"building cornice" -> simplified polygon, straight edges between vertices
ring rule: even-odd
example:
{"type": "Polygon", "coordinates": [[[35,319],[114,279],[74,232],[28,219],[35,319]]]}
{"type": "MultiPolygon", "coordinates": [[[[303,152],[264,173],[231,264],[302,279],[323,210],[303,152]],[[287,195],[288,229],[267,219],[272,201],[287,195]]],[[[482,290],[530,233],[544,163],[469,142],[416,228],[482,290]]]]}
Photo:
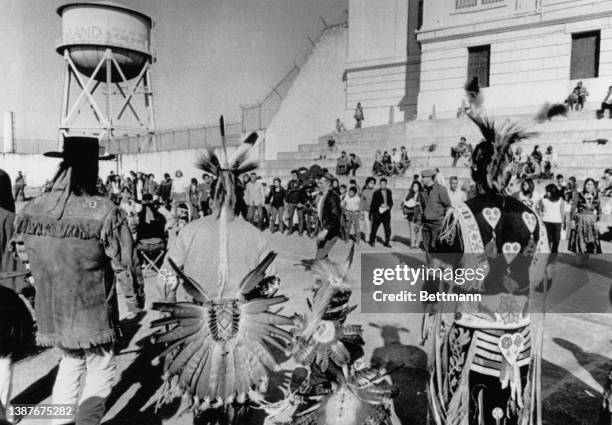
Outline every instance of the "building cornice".
{"type": "MultiPolygon", "coordinates": [[[[479,24],[467,24],[444,28],[419,31],[417,35],[419,42],[423,44],[467,38],[502,33],[511,31],[526,30],[546,26],[560,25],[569,23],[578,22],[589,19],[599,19],[612,16],[612,10],[598,11],[593,13],[574,16],[569,16],[555,19],[545,20],[540,19],[535,21],[510,25],[499,25],[504,20],[513,19],[510,17],[494,22],[487,23],[496,25],[489,28],[469,30],[473,28],[479,24]],[[452,30],[460,30],[465,29],[463,32],[456,32],[451,34],[435,35],[438,33],[446,33],[452,30]]],[[[535,17],[539,16],[542,17],[541,13],[535,12],[530,15],[535,17]]]]}
{"type": "Polygon", "coordinates": [[[408,66],[406,65],[420,64],[420,56],[414,55],[410,57],[409,56],[408,60],[386,63],[382,63],[362,66],[349,67],[345,69],[345,74],[353,72],[376,70],[395,67],[408,66]]]}

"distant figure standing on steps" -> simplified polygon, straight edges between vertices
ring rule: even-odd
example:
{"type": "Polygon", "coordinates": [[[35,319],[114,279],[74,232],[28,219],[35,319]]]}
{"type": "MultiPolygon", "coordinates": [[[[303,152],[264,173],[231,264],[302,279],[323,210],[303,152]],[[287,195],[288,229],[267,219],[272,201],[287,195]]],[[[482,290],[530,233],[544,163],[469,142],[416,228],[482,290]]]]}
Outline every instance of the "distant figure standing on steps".
{"type": "Polygon", "coordinates": [[[607,93],[605,98],[601,105],[600,109],[596,111],[597,118],[600,119],[604,117],[605,111],[606,109],[610,111],[609,116],[612,120],[612,86],[610,86],[607,93]]]}
{"type": "Polygon", "coordinates": [[[360,102],[359,101],[355,109],[354,116],[356,122],[355,124],[355,128],[361,128],[362,126],[362,121],[364,121],[364,115],[363,108],[360,102]]]}

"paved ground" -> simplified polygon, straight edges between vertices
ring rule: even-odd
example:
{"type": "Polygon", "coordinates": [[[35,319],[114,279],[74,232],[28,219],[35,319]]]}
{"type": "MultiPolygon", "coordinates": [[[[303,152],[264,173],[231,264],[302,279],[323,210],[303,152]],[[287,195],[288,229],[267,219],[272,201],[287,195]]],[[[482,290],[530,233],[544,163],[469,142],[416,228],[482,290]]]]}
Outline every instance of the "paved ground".
{"type": "MultiPolygon", "coordinates": [[[[575,273],[576,287],[552,290],[550,299],[557,311],[568,311],[562,314],[547,314],[545,322],[543,373],[544,415],[546,424],[595,424],[604,378],[612,362],[612,315],[573,313],[578,306],[588,302],[611,314],[610,299],[612,262],[600,256],[588,268],[578,269],[570,267],[572,256],[561,255],[557,273],[575,273]]],[[[402,363],[408,366],[391,374],[391,380],[402,388],[402,393],[394,402],[394,424],[425,424],[426,400],[424,393],[426,376],[426,355],[423,347],[419,346],[420,316],[409,314],[364,314],[358,309],[350,317],[350,322],[363,325],[366,344],[366,360],[376,358],[391,362],[402,363]]],[[[146,408],[160,383],[160,370],[149,363],[154,353],[139,350],[136,342],[150,333],[149,323],[157,313],[149,311],[138,325],[124,325],[126,343],[118,356],[120,374],[109,401],[104,424],[169,425],[191,424],[191,415],[175,416],[176,404],[155,413],[151,407],[146,408]]],[[[305,310],[305,301],[312,278],[295,265],[299,259],[312,257],[314,242],[309,239],[275,234],[270,237],[273,248],[279,252],[278,266],[282,281],[282,290],[290,299],[285,308],[285,314],[305,310]]],[[[51,349],[20,362],[15,368],[14,403],[35,403],[48,402],[59,354],[51,349]]],[[[361,245],[358,252],[389,252],[404,256],[416,255],[398,240],[391,249],[361,245]]],[[[360,303],[360,259],[358,255],[351,273],[354,284],[353,303],[360,303]]],[[[158,298],[154,277],[147,280],[148,303],[158,298]]],[[[347,245],[339,244],[332,253],[333,259],[344,260],[347,250],[347,245]]],[[[21,424],[44,425],[45,421],[24,419],[21,424]]],[[[401,229],[404,223],[396,222],[393,229],[401,229]]],[[[607,245],[606,252],[612,252],[612,247],[607,245]]],[[[290,370],[292,366],[286,363],[285,368],[290,370]]]]}

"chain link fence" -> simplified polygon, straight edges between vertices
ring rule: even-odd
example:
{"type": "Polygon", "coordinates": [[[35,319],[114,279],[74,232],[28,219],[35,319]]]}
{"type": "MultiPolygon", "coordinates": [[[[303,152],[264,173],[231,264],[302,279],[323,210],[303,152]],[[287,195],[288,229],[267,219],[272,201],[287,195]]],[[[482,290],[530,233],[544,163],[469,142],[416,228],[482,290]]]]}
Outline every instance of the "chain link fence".
{"type": "Polygon", "coordinates": [[[348,25],[348,10],[345,10],[343,19],[340,24],[332,25],[328,25],[321,17],[324,27],[314,39],[308,37],[311,46],[303,56],[295,61],[293,66],[261,102],[253,105],[241,105],[242,119],[242,131],[246,132],[264,130],[268,127],[274,117],[280,108],[283,100],[287,95],[299,73],[301,68],[305,64],[312,53],[315,47],[327,30],[348,25]]]}
{"type": "MultiPolygon", "coordinates": [[[[157,131],[156,133],[149,135],[144,135],[126,136],[117,138],[102,140],[101,145],[105,147],[108,153],[117,154],[133,154],[151,152],[178,150],[212,148],[221,146],[221,139],[219,126],[203,126],[198,127],[157,131]]],[[[230,146],[234,146],[240,144],[242,140],[241,127],[241,123],[225,123],[226,142],[230,146]]]]}
{"type": "MultiPolygon", "coordinates": [[[[24,154],[39,154],[50,151],[56,151],[58,147],[58,140],[48,139],[27,139],[21,138],[14,140],[14,144],[13,153],[24,154]]],[[[2,144],[0,146],[4,146],[4,140],[2,140],[2,144]]]]}

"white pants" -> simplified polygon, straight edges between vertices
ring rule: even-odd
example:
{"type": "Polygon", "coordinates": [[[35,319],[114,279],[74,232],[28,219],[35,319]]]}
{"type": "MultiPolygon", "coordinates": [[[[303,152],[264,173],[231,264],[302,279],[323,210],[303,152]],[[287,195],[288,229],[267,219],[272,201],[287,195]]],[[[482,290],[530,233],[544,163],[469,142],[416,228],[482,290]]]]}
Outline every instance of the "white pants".
{"type": "Polygon", "coordinates": [[[5,419],[4,415],[8,414],[8,404],[10,400],[11,393],[12,379],[12,365],[10,357],[0,357],[0,420],[5,419]]]}
{"type": "Polygon", "coordinates": [[[86,373],[84,384],[74,420],[60,419],[52,421],[52,425],[63,425],[74,421],[78,425],[99,425],[104,417],[105,409],[105,401],[110,394],[114,382],[116,371],[116,363],[112,346],[98,347],[94,350],[83,350],[76,352],[65,353],[60,363],[56,380],[53,388],[52,403],[57,404],[77,405],[77,400],[80,388],[81,374],[86,373]]]}
{"type": "Polygon", "coordinates": [[[363,231],[365,238],[366,242],[370,240],[369,239],[371,231],[371,220],[370,220],[368,211],[365,211],[364,214],[363,223],[364,221],[363,231]]]}

